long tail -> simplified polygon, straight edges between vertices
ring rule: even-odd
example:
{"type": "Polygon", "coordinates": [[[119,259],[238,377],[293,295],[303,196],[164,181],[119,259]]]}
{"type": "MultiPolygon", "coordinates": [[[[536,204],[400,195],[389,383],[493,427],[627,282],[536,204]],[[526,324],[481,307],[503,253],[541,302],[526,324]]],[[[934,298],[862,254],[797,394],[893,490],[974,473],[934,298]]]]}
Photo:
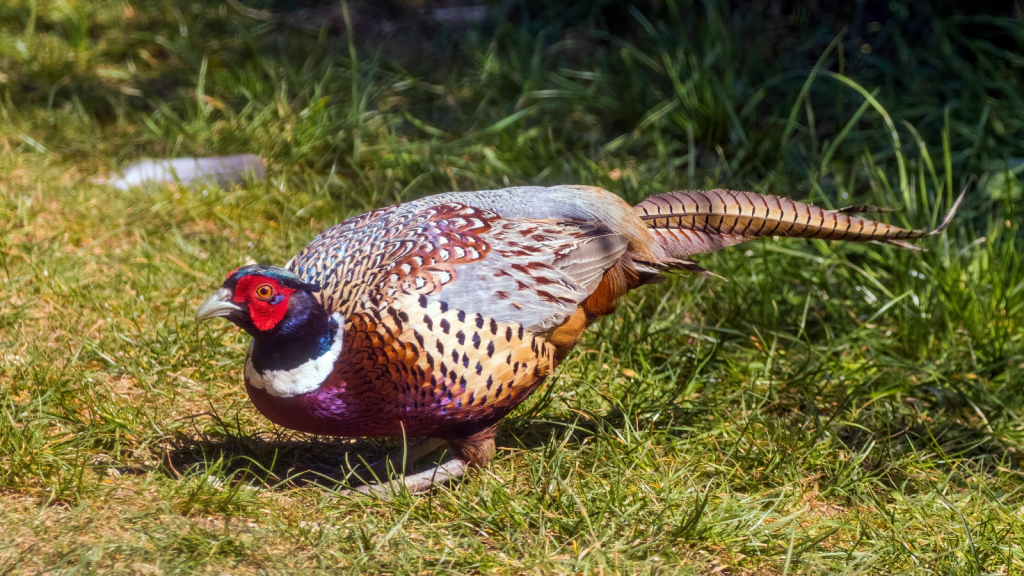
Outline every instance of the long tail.
{"type": "MultiPolygon", "coordinates": [[[[776,196],[721,190],[674,192],[650,197],[634,207],[634,211],[647,225],[656,242],[670,257],[682,259],[691,255],[711,252],[758,237],[773,236],[825,239],[863,242],[878,241],[917,249],[906,241],[938,234],[949,225],[964,197],[966,189],[960,195],[940,225],[931,231],[901,228],[867,219],[851,214],[886,210],[867,206],[855,206],[838,210],[828,210],[776,196]]],[[[678,267],[693,269],[690,265],[678,267]]]]}

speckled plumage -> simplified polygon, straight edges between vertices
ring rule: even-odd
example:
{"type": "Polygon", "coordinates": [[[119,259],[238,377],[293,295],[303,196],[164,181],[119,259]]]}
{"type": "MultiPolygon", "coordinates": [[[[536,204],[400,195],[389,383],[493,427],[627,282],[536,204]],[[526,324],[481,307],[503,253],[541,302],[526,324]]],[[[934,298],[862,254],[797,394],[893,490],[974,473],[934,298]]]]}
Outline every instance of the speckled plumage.
{"type": "Polygon", "coordinates": [[[275,422],[292,429],[327,435],[432,437],[450,440],[459,456],[479,466],[492,454],[494,425],[535,390],[573,347],[588,324],[613,311],[617,300],[628,291],[658,278],[663,271],[701,269],[685,257],[768,235],[902,242],[934,233],[897,228],[775,197],[728,191],[674,193],[653,197],[634,207],[607,191],[581,185],[443,194],[381,209],[348,220],[322,233],[288,263],[287,268],[304,282],[321,287],[314,295],[326,314],[343,319],[343,346],[329,377],[303,394],[275,396],[246,382],[256,408],[275,422]]]}
{"type": "MultiPolygon", "coordinates": [[[[533,212],[523,207],[539,189],[525,189],[514,212],[521,217],[507,217],[494,210],[514,213],[511,205],[502,206],[500,201],[517,195],[488,193],[446,194],[374,211],[339,224],[314,240],[287,265],[303,280],[322,285],[318,297],[326,312],[345,316],[344,348],[334,373],[317,392],[300,398],[278,398],[250,388],[258,408],[283,426],[316,433],[347,436],[389,435],[458,437],[492,425],[528,396],[555,367],[562,353],[550,337],[571,318],[627,247],[628,241],[599,220],[603,210],[566,202],[554,207],[539,202],[533,212]]],[[[631,207],[603,190],[618,210],[632,216],[631,207]]]]}

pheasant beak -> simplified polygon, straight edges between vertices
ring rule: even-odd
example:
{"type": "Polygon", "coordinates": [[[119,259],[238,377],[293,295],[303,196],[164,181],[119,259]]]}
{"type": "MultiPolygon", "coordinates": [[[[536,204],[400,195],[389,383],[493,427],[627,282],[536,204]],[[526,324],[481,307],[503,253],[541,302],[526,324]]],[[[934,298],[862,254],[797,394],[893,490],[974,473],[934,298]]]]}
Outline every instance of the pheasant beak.
{"type": "Polygon", "coordinates": [[[195,322],[201,322],[212,318],[223,317],[230,319],[239,317],[244,311],[243,307],[237,304],[232,301],[232,292],[227,288],[222,287],[205,300],[198,308],[195,317],[195,322]]]}

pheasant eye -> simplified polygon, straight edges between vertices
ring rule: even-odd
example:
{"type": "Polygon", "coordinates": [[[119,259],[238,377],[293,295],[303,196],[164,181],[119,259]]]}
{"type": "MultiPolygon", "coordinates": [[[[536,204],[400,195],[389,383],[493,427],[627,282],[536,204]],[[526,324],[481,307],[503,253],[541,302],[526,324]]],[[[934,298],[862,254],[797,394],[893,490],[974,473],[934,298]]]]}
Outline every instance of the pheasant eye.
{"type": "Polygon", "coordinates": [[[274,295],[274,291],[273,287],[269,284],[262,284],[256,287],[255,292],[256,296],[262,299],[269,299],[274,295]]]}

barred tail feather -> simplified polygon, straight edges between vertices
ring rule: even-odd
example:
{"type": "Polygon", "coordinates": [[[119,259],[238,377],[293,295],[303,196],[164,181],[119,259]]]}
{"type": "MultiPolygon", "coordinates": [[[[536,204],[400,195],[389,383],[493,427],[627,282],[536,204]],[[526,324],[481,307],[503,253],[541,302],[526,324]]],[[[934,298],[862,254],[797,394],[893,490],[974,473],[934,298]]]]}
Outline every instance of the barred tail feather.
{"type": "Polygon", "coordinates": [[[965,188],[939,227],[929,231],[902,228],[852,215],[856,213],[881,211],[872,207],[858,206],[837,210],[829,210],[775,196],[725,190],[675,192],[650,197],[634,207],[635,212],[647,225],[656,242],[672,256],[680,258],[694,254],[711,252],[758,237],[777,236],[865,242],[870,241],[884,242],[905,247],[913,247],[905,241],[939,234],[949,225],[964,196],[965,188]]]}

